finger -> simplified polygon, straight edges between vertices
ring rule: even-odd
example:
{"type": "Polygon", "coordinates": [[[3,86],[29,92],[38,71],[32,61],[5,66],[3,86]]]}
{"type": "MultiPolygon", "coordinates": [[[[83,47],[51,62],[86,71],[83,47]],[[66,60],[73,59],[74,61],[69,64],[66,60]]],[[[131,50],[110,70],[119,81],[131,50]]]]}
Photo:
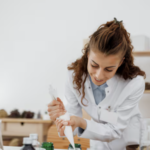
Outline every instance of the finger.
{"type": "Polygon", "coordinates": [[[56,121],[56,118],[50,116],[50,120],[54,122],[56,121]]]}
{"type": "Polygon", "coordinates": [[[63,125],[62,122],[63,120],[59,122],[57,128],[58,126],[58,132],[60,132],[63,125]]]}
{"type": "Polygon", "coordinates": [[[76,127],[72,127],[72,131],[73,133],[76,127]]]}
{"type": "Polygon", "coordinates": [[[65,114],[67,112],[62,112],[58,113],[52,114],[50,116],[52,120],[56,120],[56,118],[58,118],[60,116],[65,114]]]}
{"type": "Polygon", "coordinates": [[[58,123],[63,119],[56,119],[56,126],[58,126],[58,123]]]}
{"type": "Polygon", "coordinates": [[[68,126],[68,121],[64,121],[61,123],[65,126],[68,126]]]}
{"type": "Polygon", "coordinates": [[[50,112],[54,110],[60,109],[64,110],[62,105],[56,105],[54,106],[49,106],[48,108],[48,112],[50,112]]]}
{"type": "Polygon", "coordinates": [[[59,132],[58,127],[60,121],[63,121],[61,119],[57,119],[56,122],[57,131],[59,132]]]}
{"type": "Polygon", "coordinates": [[[53,114],[58,113],[65,112],[67,111],[61,108],[57,108],[59,109],[56,109],[49,111],[49,114],[53,114]]]}
{"type": "Polygon", "coordinates": [[[74,122],[71,120],[68,121],[64,123],[68,124],[66,125],[69,126],[74,126],[74,122]]]}
{"type": "Polygon", "coordinates": [[[55,122],[57,124],[59,120],[58,117],[55,122]]]}
{"type": "Polygon", "coordinates": [[[62,105],[64,109],[65,109],[64,105],[60,98],[58,97],[57,96],[57,101],[59,101],[62,105]]]}
{"type": "Polygon", "coordinates": [[[68,121],[67,122],[68,126],[70,126],[74,125],[72,121],[70,120],[68,121]]]}
{"type": "Polygon", "coordinates": [[[57,131],[60,132],[61,128],[63,125],[61,122],[64,120],[62,120],[58,122],[57,125],[57,131]]]}
{"type": "Polygon", "coordinates": [[[57,118],[55,122],[56,126],[57,128],[58,120],[57,118]]]}
{"type": "Polygon", "coordinates": [[[64,136],[65,125],[64,127],[63,125],[60,131],[60,136],[64,136]]]}
{"type": "Polygon", "coordinates": [[[48,106],[52,106],[59,105],[62,103],[56,100],[54,100],[48,104],[48,106]]]}
{"type": "Polygon", "coordinates": [[[64,132],[65,128],[65,127],[66,126],[62,127],[63,132],[63,136],[65,136],[64,132]]]}
{"type": "Polygon", "coordinates": [[[62,112],[58,111],[51,111],[53,112],[49,112],[49,116],[52,118],[56,118],[56,119],[60,116],[65,114],[67,112],[65,111],[60,111],[62,112]]]}

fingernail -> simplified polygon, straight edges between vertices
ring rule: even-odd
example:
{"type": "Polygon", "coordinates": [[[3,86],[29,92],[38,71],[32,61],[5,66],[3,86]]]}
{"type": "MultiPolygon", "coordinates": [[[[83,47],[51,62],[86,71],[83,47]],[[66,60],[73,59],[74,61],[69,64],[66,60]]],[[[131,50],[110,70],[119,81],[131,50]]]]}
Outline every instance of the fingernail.
{"type": "Polygon", "coordinates": [[[61,122],[61,118],[60,120],[57,122],[61,122]]]}
{"type": "Polygon", "coordinates": [[[63,125],[68,125],[68,122],[63,122],[63,125]]]}

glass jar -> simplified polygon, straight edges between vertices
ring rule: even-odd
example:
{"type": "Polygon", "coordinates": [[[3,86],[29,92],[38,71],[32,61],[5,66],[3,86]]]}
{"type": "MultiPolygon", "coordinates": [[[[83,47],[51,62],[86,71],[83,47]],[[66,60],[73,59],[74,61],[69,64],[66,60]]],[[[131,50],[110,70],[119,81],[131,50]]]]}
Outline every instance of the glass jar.
{"type": "Polygon", "coordinates": [[[24,139],[23,137],[23,142],[24,146],[20,149],[23,150],[35,150],[35,149],[32,145],[32,139],[27,137],[25,137],[24,139]]]}
{"type": "Polygon", "coordinates": [[[42,148],[45,148],[47,150],[54,150],[54,147],[52,142],[43,142],[42,144],[42,148]]]}
{"type": "MultiPolygon", "coordinates": [[[[79,144],[75,143],[75,150],[82,150],[81,145],[82,144],[79,144]]],[[[70,143],[68,149],[69,150],[74,150],[74,149],[70,143]]]]}

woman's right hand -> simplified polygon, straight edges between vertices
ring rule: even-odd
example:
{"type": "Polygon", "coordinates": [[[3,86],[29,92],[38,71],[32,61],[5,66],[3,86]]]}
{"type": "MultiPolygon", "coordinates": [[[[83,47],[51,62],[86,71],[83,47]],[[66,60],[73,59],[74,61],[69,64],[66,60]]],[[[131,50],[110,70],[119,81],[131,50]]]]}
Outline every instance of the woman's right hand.
{"type": "Polygon", "coordinates": [[[53,122],[54,121],[57,120],[55,119],[62,115],[66,113],[65,107],[64,107],[63,103],[60,98],[57,98],[57,102],[56,100],[53,100],[48,106],[48,110],[50,118],[53,122]]]}

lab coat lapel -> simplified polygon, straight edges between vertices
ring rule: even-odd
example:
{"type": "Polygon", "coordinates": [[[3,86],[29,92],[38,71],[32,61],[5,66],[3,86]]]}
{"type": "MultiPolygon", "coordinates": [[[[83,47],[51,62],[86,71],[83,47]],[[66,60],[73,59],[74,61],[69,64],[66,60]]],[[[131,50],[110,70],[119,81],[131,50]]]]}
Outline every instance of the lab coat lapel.
{"type": "Polygon", "coordinates": [[[96,105],[93,93],[91,83],[90,84],[89,73],[88,75],[85,82],[85,91],[87,99],[94,105],[96,105]]]}
{"type": "MultiPolygon", "coordinates": [[[[88,75],[85,82],[85,94],[86,92],[85,96],[89,101],[90,99],[90,102],[94,105],[96,105],[93,93],[92,88],[89,77],[89,75],[88,75]]],[[[98,104],[102,104],[106,103],[106,100],[110,94],[111,94],[114,83],[116,79],[116,75],[114,76],[110,79],[107,81],[106,80],[106,84],[109,86],[105,88],[106,97],[104,98],[105,99],[98,104]]]]}
{"type": "Polygon", "coordinates": [[[106,84],[109,86],[105,88],[105,91],[106,95],[104,99],[98,104],[98,106],[107,104],[111,103],[108,101],[112,100],[109,98],[110,93],[111,94],[114,87],[113,87],[116,79],[116,75],[114,76],[110,79],[106,81],[106,84]]]}

